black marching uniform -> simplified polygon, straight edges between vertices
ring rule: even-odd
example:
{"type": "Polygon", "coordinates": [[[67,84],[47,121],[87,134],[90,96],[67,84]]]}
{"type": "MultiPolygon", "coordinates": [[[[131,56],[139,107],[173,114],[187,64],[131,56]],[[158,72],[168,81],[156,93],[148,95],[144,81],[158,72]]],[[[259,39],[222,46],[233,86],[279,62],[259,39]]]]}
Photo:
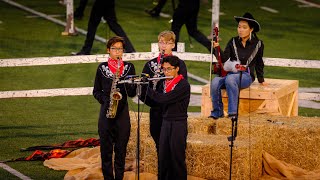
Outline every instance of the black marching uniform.
{"type": "MultiPolygon", "coordinates": [[[[149,88],[147,92],[148,96],[155,101],[161,105],[163,109],[163,120],[161,130],[160,142],[159,149],[159,168],[158,180],[187,180],[187,171],[185,159],[186,159],[185,153],[186,147],[186,143],[188,131],[187,118],[187,111],[190,99],[190,83],[185,79],[181,79],[176,85],[173,90],[167,93],[160,93],[153,90],[149,88]]],[[[160,89],[164,89],[164,80],[161,84],[160,89]]]]}
{"type": "MultiPolygon", "coordinates": [[[[162,121],[162,111],[161,107],[159,103],[149,98],[146,94],[147,89],[150,88],[152,89],[153,85],[151,81],[149,85],[144,85],[142,86],[140,100],[150,107],[150,111],[149,115],[150,121],[150,133],[152,137],[155,142],[157,151],[157,154],[159,154],[159,142],[161,129],[162,121]]],[[[146,63],[143,69],[142,73],[149,74],[150,78],[154,77],[155,74],[158,69],[158,63],[157,58],[154,58],[146,63]]],[[[187,69],[186,65],[183,60],[180,60],[179,73],[183,75],[183,76],[187,81],[187,69]]],[[[158,82],[157,87],[158,88],[156,88],[158,92],[162,92],[161,88],[160,90],[159,88],[160,82],[158,82]]]]}
{"type": "MultiPolygon", "coordinates": [[[[94,97],[101,104],[99,118],[98,127],[98,131],[100,139],[100,146],[102,165],[102,169],[103,175],[105,180],[122,180],[124,174],[125,160],[127,144],[129,140],[131,124],[130,123],[130,119],[128,107],[127,96],[132,97],[136,96],[136,86],[131,84],[118,84],[116,88],[119,88],[122,95],[122,99],[120,100],[118,105],[116,117],[110,119],[105,116],[109,107],[110,99],[110,93],[113,80],[113,74],[109,68],[107,62],[102,62],[98,67],[96,74],[95,82],[93,92],[94,97]],[[113,173],[113,162],[112,164],[113,148],[115,153],[114,167],[115,171],[115,179],[113,173]]],[[[123,62],[124,64],[123,72],[120,75],[120,80],[122,80],[128,75],[135,75],[135,69],[132,63],[127,62],[123,62]]]]}
{"type": "Polygon", "coordinates": [[[88,24],[88,28],[85,43],[84,45],[79,53],[82,54],[90,54],[90,53],[93,43],[97,29],[102,17],[106,20],[110,28],[116,35],[124,38],[126,46],[125,49],[126,52],[135,52],[135,50],[133,46],[122,27],[118,24],[115,11],[115,0],[96,0],[93,5],[90,16],[88,24]]]}

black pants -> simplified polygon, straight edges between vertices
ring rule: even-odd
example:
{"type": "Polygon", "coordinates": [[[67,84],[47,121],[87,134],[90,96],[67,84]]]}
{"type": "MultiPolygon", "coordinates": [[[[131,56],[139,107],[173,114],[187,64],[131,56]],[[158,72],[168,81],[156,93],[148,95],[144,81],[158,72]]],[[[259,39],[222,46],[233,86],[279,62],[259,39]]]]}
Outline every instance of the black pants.
{"type": "Polygon", "coordinates": [[[193,4],[187,5],[189,4],[184,4],[180,0],[180,3],[176,9],[173,16],[173,20],[171,28],[171,30],[175,33],[176,37],[176,45],[174,49],[172,50],[176,51],[177,49],[177,42],[179,42],[179,37],[180,31],[183,25],[185,24],[189,35],[195,39],[204,46],[211,52],[211,41],[202,33],[198,30],[197,25],[197,18],[199,10],[200,1],[196,0],[193,4]]]}
{"type": "Polygon", "coordinates": [[[102,17],[106,20],[108,25],[113,32],[118,36],[120,36],[124,38],[125,42],[125,51],[128,52],[135,52],[135,50],[133,46],[121,26],[118,24],[115,11],[115,7],[114,0],[109,1],[105,0],[96,0],[92,8],[89,21],[88,24],[88,30],[84,46],[83,46],[81,51],[86,53],[90,53],[93,43],[97,28],[100,22],[102,17]]]}
{"type": "Polygon", "coordinates": [[[187,171],[185,159],[186,159],[185,150],[186,152],[186,143],[188,131],[187,128],[187,120],[175,121],[167,121],[164,119],[162,123],[161,133],[160,138],[159,161],[160,161],[159,165],[159,169],[158,180],[187,180],[187,171]]]}
{"type": "MultiPolygon", "coordinates": [[[[130,119],[127,104],[124,109],[117,115],[115,119],[110,119],[104,118],[106,114],[100,114],[98,126],[98,130],[100,138],[100,146],[102,165],[102,169],[103,175],[105,180],[122,180],[124,175],[125,161],[127,145],[129,140],[131,124],[130,123],[130,119]],[[114,165],[115,177],[113,174],[113,165],[112,161],[113,151],[115,152],[115,156],[114,165]]],[[[103,112],[103,108],[100,110],[103,112]]]]}
{"type": "Polygon", "coordinates": [[[157,15],[158,14],[159,14],[166,3],[167,0],[159,0],[158,3],[153,9],[157,15]]]}
{"type": "Polygon", "coordinates": [[[83,16],[84,12],[85,9],[87,4],[88,0],[80,0],[78,7],[76,8],[75,15],[82,16],[83,16]]]}
{"type": "Polygon", "coordinates": [[[151,107],[150,110],[150,133],[156,145],[157,155],[159,155],[159,143],[161,130],[162,122],[162,111],[160,107],[151,107]]]}
{"type": "MultiPolygon", "coordinates": [[[[159,169],[160,162],[159,159],[159,145],[160,137],[162,122],[162,111],[160,107],[151,107],[150,110],[150,114],[149,112],[150,118],[150,133],[155,143],[156,147],[158,162],[158,171],[159,169]]],[[[159,175],[159,172],[158,173],[159,175]]]]}

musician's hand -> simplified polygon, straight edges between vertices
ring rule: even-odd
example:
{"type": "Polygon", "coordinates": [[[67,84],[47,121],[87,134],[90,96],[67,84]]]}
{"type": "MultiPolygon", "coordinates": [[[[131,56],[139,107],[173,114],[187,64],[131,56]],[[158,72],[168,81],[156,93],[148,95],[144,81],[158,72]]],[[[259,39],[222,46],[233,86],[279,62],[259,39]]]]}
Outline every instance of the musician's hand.
{"type": "Polygon", "coordinates": [[[213,47],[215,48],[219,46],[219,43],[217,42],[213,42],[213,47]]]}
{"type": "Polygon", "coordinates": [[[246,66],[245,65],[237,64],[236,63],[235,68],[239,71],[246,71],[246,66]]]}
{"type": "Polygon", "coordinates": [[[267,82],[266,82],[259,83],[263,86],[267,86],[269,84],[267,82]]]}

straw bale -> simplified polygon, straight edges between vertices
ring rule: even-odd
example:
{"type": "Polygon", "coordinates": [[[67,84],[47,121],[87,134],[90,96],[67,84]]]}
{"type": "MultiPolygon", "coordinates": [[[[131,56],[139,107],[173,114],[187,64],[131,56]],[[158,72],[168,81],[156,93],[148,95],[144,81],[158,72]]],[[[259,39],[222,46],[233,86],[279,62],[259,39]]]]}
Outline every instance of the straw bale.
{"type": "MultiPolygon", "coordinates": [[[[188,142],[186,155],[187,159],[188,174],[208,179],[229,179],[230,161],[230,143],[227,139],[228,136],[222,135],[214,135],[194,134],[190,133],[188,136],[188,142]]],[[[238,179],[256,179],[261,176],[262,166],[261,162],[262,160],[262,149],[257,140],[253,139],[251,141],[251,150],[250,148],[248,139],[239,137],[234,142],[232,164],[232,177],[236,177],[238,179]]]]}
{"type": "Polygon", "coordinates": [[[148,138],[144,141],[145,143],[143,148],[144,150],[143,158],[144,160],[144,168],[145,172],[148,172],[154,174],[158,174],[158,159],[155,144],[152,138],[148,138]]]}
{"type": "Polygon", "coordinates": [[[188,131],[189,133],[206,134],[216,134],[216,121],[211,118],[199,118],[191,117],[193,118],[188,118],[188,131]]]}
{"type": "MultiPolygon", "coordinates": [[[[279,160],[283,161],[310,171],[316,170],[320,168],[320,132],[320,118],[316,117],[295,117],[273,116],[263,114],[251,113],[251,114],[240,116],[238,123],[238,136],[235,142],[238,148],[234,148],[233,168],[234,176],[238,179],[246,179],[250,173],[252,178],[257,177],[256,172],[261,172],[261,148],[279,160]],[[251,174],[249,171],[248,161],[251,158],[251,174]],[[245,164],[241,167],[237,167],[240,163],[245,164]],[[241,157],[250,157],[250,158],[243,158],[241,157]],[[235,150],[240,148],[240,151],[235,150]]],[[[226,137],[231,135],[231,129],[232,123],[230,119],[226,118],[221,118],[217,121],[210,118],[199,118],[193,117],[188,119],[188,142],[186,156],[188,171],[192,175],[205,178],[226,179],[229,169],[229,144],[226,137]]],[[[141,156],[145,161],[146,172],[157,173],[157,158],[155,144],[150,136],[149,127],[149,114],[145,113],[141,115],[140,127],[141,139],[140,152],[141,156]]],[[[135,154],[136,148],[136,135],[137,121],[133,118],[131,118],[132,129],[128,149],[131,154],[135,154]]],[[[131,111],[130,115],[133,116],[131,111]]]]}
{"type": "MultiPolygon", "coordinates": [[[[130,111],[131,125],[131,129],[130,136],[127,148],[127,156],[134,157],[136,157],[137,145],[137,136],[138,120],[137,116],[138,116],[137,112],[134,112],[130,111]]],[[[140,159],[142,159],[143,149],[143,147],[145,143],[145,139],[146,139],[151,136],[149,130],[149,113],[141,113],[140,116],[140,159]]]]}
{"type": "MultiPolygon", "coordinates": [[[[192,118],[188,118],[188,132],[192,133],[209,134],[215,134],[215,127],[216,121],[211,118],[204,118],[190,117],[192,118]]],[[[150,122],[149,119],[149,113],[141,113],[140,118],[140,125],[144,127],[143,128],[139,129],[147,134],[149,133],[149,127],[148,127],[150,122]]],[[[137,127],[137,112],[134,112],[130,111],[130,115],[131,119],[132,130],[137,127]]]]}
{"type": "MultiPolygon", "coordinates": [[[[188,135],[186,155],[186,162],[189,176],[190,175],[207,179],[229,179],[230,153],[229,143],[226,136],[220,135],[210,135],[189,133],[188,135]]],[[[235,141],[233,152],[233,177],[237,177],[237,179],[250,179],[248,178],[256,179],[261,176],[262,168],[262,150],[258,144],[254,140],[251,142],[253,147],[250,154],[249,151],[249,147],[247,139],[240,138],[235,141]]],[[[152,139],[149,139],[149,143],[145,143],[144,154],[144,164],[145,172],[156,174],[158,170],[156,150],[152,139]]]]}
{"type": "MultiPolygon", "coordinates": [[[[250,116],[240,116],[238,124],[238,136],[251,138],[253,137],[257,138],[263,142],[261,145],[264,150],[278,159],[302,168],[309,170],[316,170],[320,168],[320,151],[318,150],[320,147],[320,119],[316,117],[295,117],[273,116],[253,114],[250,116]]],[[[219,135],[226,135],[231,134],[231,121],[227,119],[219,119],[216,124],[216,133],[219,135]]]]}

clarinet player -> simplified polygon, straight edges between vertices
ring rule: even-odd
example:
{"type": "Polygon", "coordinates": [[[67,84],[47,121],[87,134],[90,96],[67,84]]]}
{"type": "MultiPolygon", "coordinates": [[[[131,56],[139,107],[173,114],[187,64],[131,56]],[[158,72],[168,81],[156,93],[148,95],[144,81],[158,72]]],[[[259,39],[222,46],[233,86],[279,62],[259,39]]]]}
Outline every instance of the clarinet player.
{"type": "Polygon", "coordinates": [[[135,68],[133,64],[129,62],[125,62],[121,59],[125,48],[125,42],[123,38],[118,36],[114,36],[107,43],[107,53],[110,53],[107,62],[100,63],[97,69],[96,74],[93,92],[94,98],[101,104],[98,125],[98,131],[100,139],[100,146],[102,166],[102,172],[105,180],[122,180],[124,175],[126,150],[129,139],[131,126],[127,98],[127,96],[132,97],[136,96],[136,86],[132,84],[117,84],[117,82],[124,79],[128,75],[135,75],[135,68]],[[113,152],[115,153],[114,162],[112,162],[113,152]]]}
{"type": "MultiPolygon", "coordinates": [[[[159,33],[158,37],[159,55],[145,63],[142,73],[147,74],[151,77],[163,77],[164,75],[161,64],[163,59],[168,56],[172,56],[172,50],[175,46],[175,41],[176,35],[171,31],[166,30],[159,33]]],[[[156,145],[157,155],[159,155],[159,145],[160,133],[163,119],[162,114],[163,116],[163,111],[161,108],[161,104],[151,99],[146,94],[147,89],[152,89],[162,93],[162,90],[158,88],[160,84],[158,81],[150,82],[149,86],[145,85],[142,86],[140,100],[150,107],[150,111],[149,115],[150,121],[150,133],[156,145]]],[[[179,73],[183,75],[183,76],[187,81],[187,69],[186,65],[184,61],[178,58],[179,64],[179,73]]]]}

